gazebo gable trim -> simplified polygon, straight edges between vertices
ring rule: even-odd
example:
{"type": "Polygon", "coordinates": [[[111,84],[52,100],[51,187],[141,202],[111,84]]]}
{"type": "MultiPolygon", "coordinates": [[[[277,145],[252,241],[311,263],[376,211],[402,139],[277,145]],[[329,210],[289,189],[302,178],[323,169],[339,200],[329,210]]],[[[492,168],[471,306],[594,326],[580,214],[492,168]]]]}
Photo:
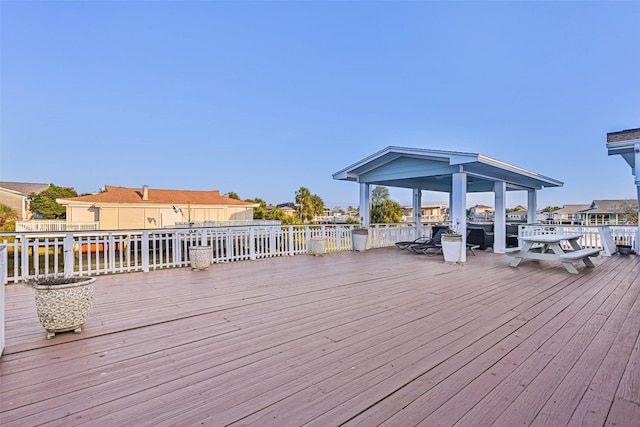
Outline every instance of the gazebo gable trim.
{"type": "MultiPolygon", "coordinates": [[[[375,184],[377,180],[393,181],[404,180],[414,180],[418,183],[426,177],[436,176],[440,174],[424,174],[424,171],[415,175],[410,171],[405,171],[400,174],[388,174],[388,165],[395,163],[400,159],[414,159],[425,162],[442,163],[447,165],[443,171],[444,175],[459,172],[465,172],[479,176],[484,176],[488,182],[506,182],[509,189],[540,189],[544,187],[552,187],[563,186],[562,182],[528,170],[481,154],[398,147],[390,146],[334,174],[333,178],[337,180],[347,180],[375,184]],[[459,165],[458,171],[447,166],[459,165]]],[[[410,188],[417,188],[421,185],[411,185],[407,183],[401,187],[410,188]]],[[[419,169],[418,162],[408,162],[414,169],[419,169]]]]}

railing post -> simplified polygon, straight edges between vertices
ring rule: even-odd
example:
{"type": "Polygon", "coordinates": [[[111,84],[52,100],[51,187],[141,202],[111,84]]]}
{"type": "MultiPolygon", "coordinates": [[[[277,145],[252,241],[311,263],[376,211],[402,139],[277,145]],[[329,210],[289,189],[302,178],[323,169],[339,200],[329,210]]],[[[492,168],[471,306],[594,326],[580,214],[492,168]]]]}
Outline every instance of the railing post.
{"type": "Polygon", "coordinates": [[[106,273],[114,273],[116,269],[115,250],[115,241],[114,237],[113,232],[109,232],[109,241],[108,246],[109,250],[108,254],[109,258],[109,267],[105,266],[106,270],[107,269],[106,273]]]}
{"type": "Polygon", "coordinates": [[[63,274],[65,278],[72,277],[74,272],[74,263],[75,259],[73,249],[74,245],[73,234],[67,233],[65,236],[63,243],[64,263],[64,270],[63,274]]]}
{"type": "Polygon", "coordinates": [[[27,240],[26,235],[22,234],[20,237],[21,251],[21,277],[26,280],[29,276],[29,255],[28,251],[29,249],[27,240]]]}
{"type": "Polygon", "coordinates": [[[290,257],[295,255],[294,246],[294,235],[293,237],[294,230],[293,225],[289,225],[287,228],[288,235],[289,249],[289,253],[290,257]]]}
{"type": "Polygon", "coordinates": [[[249,230],[249,253],[251,261],[256,259],[255,230],[254,232],[255,227],[250,225],[249,230]]]}
{"type": "Polygon", "coordinates": [[[270,232],[269,237],[269,248],[270,248],[269,252],[270,256],[275,256],[277,252],[276,244],[277,240],[276,236],[277,228],[275,227],[269,227],[270,232]]]}
{"type": "Polygon", "coordinates": [[[142,234],[142,268],[143,272],[149,272],[149,247],[150,249],[149,240],[149,230],[144,230],[142,234]]]}

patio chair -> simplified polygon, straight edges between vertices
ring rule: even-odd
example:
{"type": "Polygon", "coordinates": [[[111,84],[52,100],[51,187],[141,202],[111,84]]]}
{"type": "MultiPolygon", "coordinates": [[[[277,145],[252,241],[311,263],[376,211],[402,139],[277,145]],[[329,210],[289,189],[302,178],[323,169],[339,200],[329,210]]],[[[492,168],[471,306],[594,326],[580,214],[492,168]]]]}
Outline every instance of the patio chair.
{"type": "Polygon", "coordinates": [[[432,238],[425,242],[420,244],[410,246],[411,250],[416,253],[427,254],[433,256],[441,252],[442,251],[441,240],[442,235],[445,231],[444,229],[440,229],[432,238]],[[433,253],[427,253],[431,249],[438,249],[433,253]]]}
{"type": "MultiPolygon", "coordinates": [[[[443,234],[445,230],[439,230],[433,238],[428,242],[423,244],[411,246],[411,249],[415,251],[413,252],[426,254],[430,256],[434,256],[440,254],[442,251],[441,235],[443,234]],[[429,249],[437,249],[435,252],[429,253],[428,252],[429,249]]],[[[475,251],[479,246],[473,243],[467,243],[466,246],[467,250],[470,250],[474,257],[476,255],[475,251]]],[[[466,235],[469,236],[469,230],[466,235]]]]}
{"type": "Polygon", "coordinates": [[[412,241],[400,241],[395,243],[396,246],[402,250],[409,248],[412,246],[417,245],[428,242],[432,238],[424,236],[423,237],[419,237],[412,241]]]}

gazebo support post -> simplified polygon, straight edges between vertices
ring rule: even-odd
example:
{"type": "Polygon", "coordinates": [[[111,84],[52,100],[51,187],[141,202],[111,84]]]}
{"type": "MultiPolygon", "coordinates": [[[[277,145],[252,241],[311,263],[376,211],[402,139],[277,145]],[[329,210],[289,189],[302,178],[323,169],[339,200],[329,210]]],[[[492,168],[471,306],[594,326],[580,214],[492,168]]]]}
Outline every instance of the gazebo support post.
{"type": "MultiPolygon", "coordinates": [[[[640,218],[640,170],[638,170],[638,166],[634,167],[636,168],[632,168],[632,172],[635,177],[634,182],[636,186],[637,193],[638,213],[638,218],[640,218]]],[[[634,143],[634,149],[635,165],[640,165],[640,143],[634,143]]],[[[636,251],[639,248],[635,248],[636,251]]]]}
{"type": "Polygon", "coordinates": [[[421,231],[421,206],[422,192],[420,188],[413,188],[413,221],[415,229],[414,239],[420,237],[421,231]]]}
{"type": "MultiPolygon", "coordinates": [[[[452,173],[452,188],[450,210],[450,220],[452,228],[456,229],[457,233],[461,234],[463,238],[463,248],[466,248],[466,232],[467,228],[466,211],[467,179],[467,174],[464,172],[452,173]]],[[[461,262],[466,262],[466,250],[463,250],[461,256],[461,262]]]]}
{"type": "Polygon", "coordinates": [[[361,224],[362,228],[367,228],[370,223],[370,197],[371,199],[370,184],[368,183],[360,183],[360,201],[359,212],[361,224]]]}
{"type": "Polygon", "coordinates": [[[537,223],[536,211],[537,213],[537,193],[535,189],[528,190],[527,223],[532,224],[537,223]]]}
{"type": "Polygon", "coordinates": [[[495,206],[494,221],[494,244],[493,249],[495,253],[504,253],[506,244],[506,183],[503,181],[494,181],[494,202],[495,206]]]}

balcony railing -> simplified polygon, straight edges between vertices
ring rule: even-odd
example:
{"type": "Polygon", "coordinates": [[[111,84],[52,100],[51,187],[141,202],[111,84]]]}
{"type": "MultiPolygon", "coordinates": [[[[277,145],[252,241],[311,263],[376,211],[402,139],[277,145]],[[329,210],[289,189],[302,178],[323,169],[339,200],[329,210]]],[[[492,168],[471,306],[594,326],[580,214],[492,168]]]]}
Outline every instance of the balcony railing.
{"type": "MultiPolygon", "coordinates": [[[[0,233],[0,243],[5,245],[6,263],[4,269],[6,282],[17,282],[47,274],[82,275],[97,275],[132,272],[146,272],[159,269],[184,267],[189,266],[188,248],[193,245],[211,246],[211,263],[232,262],[282,256],[292,256],[309,253],[311,239],[323,238],[326,243],[325,252],[332,252],[352,250],[351,232],[355,225],[322,224],[318,225],[303,225],[200,227],[142,230],[101,230],[97,231],[29,232],[0,233]]],[[[603,234],[610,241],[629,244],[639,253],[638,226],[610,226],[606,227],[526,224],[520,226],[519,236],[549,233],[579,233],[583,236],[580,241],[582,247],[605,249],[603,234]]],[[[372,224],[369,229],[369,248],[392,247],[397,241],[413,239],[418,236],[429,235],[431,226],[423,224],[418,230],[410,223],[396,224],[372,224]]]]}
{"type": "MultiPolygon", "coordinates": [[[[308,253],[310,239],[325,238],[327,252],[352,250],[351,235],[352,225],[327,225],[242,226],[176,228],[172,229],[75,231],[58,232],[0,233],[0,242],[7,245],[7,282],[18,282],[45,274],[72,275],[96,275],[132,272],[146,272],[159,269],[189,266],[188,249],[191,245],[211,246],[211,263],[240,261],[282,256],[291,256],[308,253]]],[[[411,224],[373,224],[369,230],[369,248],[392,246],[396,241],[407,240],[429,233],[429,226],[416,230],[411,224]]]]}
{"type": "MultiPolygon", "coordinates": [[[[578,242],[584,248],[595,248],[603,250],[607,253],[612,251],[611,245],[620,244],[630,245],[638,254],[639,248],[638,226],[597,226],[575,225],[531,224],[519,225],[519,237],[546,234],[581,234],[582,238],[578,242]]],[[[569,249],[568,243],[565,242],[567,249],[569,249]]]]}
{"type": "Polygon", "coordinates": [[[32,220],[28,221],[16,221],[16,232],[48,232],[71,231],[84,231],[99,230],[99,222],[67,222],[64,220],[32,220]]]}

